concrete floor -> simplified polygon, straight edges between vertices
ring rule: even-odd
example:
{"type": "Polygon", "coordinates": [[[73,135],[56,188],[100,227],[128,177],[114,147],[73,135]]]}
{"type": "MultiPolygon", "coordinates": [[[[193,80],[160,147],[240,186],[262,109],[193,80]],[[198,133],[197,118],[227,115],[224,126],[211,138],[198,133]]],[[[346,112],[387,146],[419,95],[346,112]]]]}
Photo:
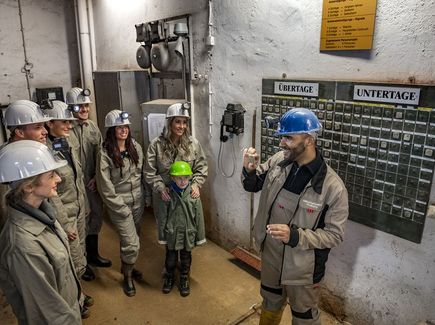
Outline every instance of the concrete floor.
{"type": "MultiPolygon", "coordinates": [[[[193,249],[193,260],[191,274],[191,295],[184,298],[180,296],[176,287],[169,295],[161,294],[162,276],[165,248],[157,243],[155,224],[152,214],[147,211],[141,239],[141,250],[137,265],[144,275],[144,282],[136,285],[137,296],[131,298],[124,295],[121,287],[122,281],[122,276],[120,272],[119,243],[117,235],[110,225],[105,224],[100,237],[100,250],[101,254],[112,259],[113,265],[110,269],[95,269],[97,280],[90,282],[83,282],[83,287],[86,293],[94,297],[95,304],[91,309],[91,316],[82,323],[87,324],[151,324],[155,325],[166,324],[208,324],[212,325],[225,324],[238,324],[251,325],[258,324],[259,316],[251,307],[255,305],[259,306],[260,302],[258,273],[245,266],[226,251],[209,241],[206,246],[193,249]]],[[[1,324],[9,325],[17,323],[9,308],[1,310],[1,324]]],[[[322,325],[342,324],[329,315],[322,312],[322,325]]],[[[290,313],[287,307],[281,324],[290,324],[290,313]]]]}

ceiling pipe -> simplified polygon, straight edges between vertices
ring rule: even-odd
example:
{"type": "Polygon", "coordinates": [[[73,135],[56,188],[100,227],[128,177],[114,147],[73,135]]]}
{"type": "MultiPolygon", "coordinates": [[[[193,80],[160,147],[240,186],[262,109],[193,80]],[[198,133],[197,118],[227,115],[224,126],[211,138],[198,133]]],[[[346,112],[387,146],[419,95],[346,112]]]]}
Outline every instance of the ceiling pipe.
{"type": "Polygon", "coordinates": [[[97,71],[97,59],[96,55],[95,38],[94,20],[92,0],[87,0],[87,14],[88,22],[89,34],[89,38],[91,49],[92,67],[92,71],[97,71]]]}
{"type": "Polygon", "coordinates": [[[184,94],[184,100],[189,101],[187,89],[186,72],[186,63],[184,49],[184,43],[183,45],[184,38],[183,36],[179,36],[175,48],[175,53],[181,58],[182,64],[182,78],[184,94]]]}
{"type": "Polygon", "coordinates": [[[77,29],[78,41],[79,57],[81,81],[81,87],[84,89],[91,89],[91,98],[94,104],[90,104],[95,108],[90,110],[90,117],[92,121],[97,121],[95,106],[95,96],[93,80],[93,71],[96,63],[96,59],[93,55],[92,47],[95,49],[94,45],[92,46],[93,40],[90,33],[91,25],[93,30],[92,0],[75,0],[76,27],[77,29]],[[90,8],[90,15],[88,8],[90,8]]]}
{"type": "MultiPolygon", "coordinates": [[[[184,95],[184,99],[187,101],[191,101],[187,90],[187,80],[186,75],[187,71],[186,66],[186,55],[184,46],[184,42],[185,38],[188,34],[188,27],[187,23],[176,23],[174,27],[174,34],[178,36],[178,37],[175,48],[175,53],[181,58],[182,62],[182,75],[184,95]]],[[[191,55],[193,54],[189,53],[191,57],[191,55]]],[[[190,38],[189,41],[191,42],[190,38]]]]}

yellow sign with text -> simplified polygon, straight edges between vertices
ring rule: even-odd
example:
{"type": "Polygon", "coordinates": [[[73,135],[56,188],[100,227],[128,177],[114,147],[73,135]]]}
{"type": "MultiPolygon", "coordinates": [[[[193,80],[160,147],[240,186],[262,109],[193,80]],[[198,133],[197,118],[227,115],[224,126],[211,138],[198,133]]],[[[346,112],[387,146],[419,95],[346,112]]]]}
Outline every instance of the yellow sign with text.
{"type": "Polygon", "coordinates": [[[323,8],[320,51],[365,50],[372,48],[377,0],[324,0],[323,8]]]}

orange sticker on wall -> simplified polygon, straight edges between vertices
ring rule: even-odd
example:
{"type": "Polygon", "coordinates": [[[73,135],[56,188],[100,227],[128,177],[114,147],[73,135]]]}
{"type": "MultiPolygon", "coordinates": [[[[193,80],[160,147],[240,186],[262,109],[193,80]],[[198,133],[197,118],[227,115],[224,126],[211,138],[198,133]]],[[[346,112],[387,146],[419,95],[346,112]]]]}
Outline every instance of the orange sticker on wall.
{"type": "Polygon", "coordinates": [[[326,51],[357,50],[366,50],[372,48],[377,0],[324,0],[323,5],[322,22],[320,51],[326,51]]]}

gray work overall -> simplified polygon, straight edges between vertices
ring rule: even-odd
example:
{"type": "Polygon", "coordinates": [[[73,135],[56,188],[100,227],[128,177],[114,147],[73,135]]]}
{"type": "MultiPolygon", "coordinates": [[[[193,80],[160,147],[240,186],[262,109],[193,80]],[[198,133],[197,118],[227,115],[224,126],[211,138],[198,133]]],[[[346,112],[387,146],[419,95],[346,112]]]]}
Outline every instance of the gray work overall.
{"type": "MultiPolygon", "coordinates": [[[[319,312],[317,308],[319,293],[319,284],[301,285],[281,285],[281,277],[282,265],[287,262],[283,258],[285,249],[292,249],[292,247],[286,245],[280,240],[272,238],[271,235],[267,234],[264,244],[261,257],[262,261],[261,281],[262,287],[260,292],[263,298],[263,308],[267,310],[273,311],[281,309],[288,299],[292,312],[292,325],[320,325],[320,321],[319,312]],[[305,313],[311,309],[312,318],[308,319],[304,319],[307,313],[305,313]]],[[[270,224],[287,224],[290,226],[298,204],[299,195],[282,188],[272,206],[271,211],[270,224]]]]}

